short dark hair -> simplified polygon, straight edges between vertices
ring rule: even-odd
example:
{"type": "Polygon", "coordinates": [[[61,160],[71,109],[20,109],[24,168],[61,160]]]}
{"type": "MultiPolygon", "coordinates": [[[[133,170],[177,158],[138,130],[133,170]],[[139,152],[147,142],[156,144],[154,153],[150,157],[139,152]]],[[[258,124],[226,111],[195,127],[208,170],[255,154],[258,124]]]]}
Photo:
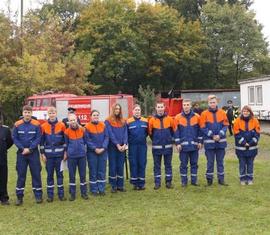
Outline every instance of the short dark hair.
{"type": "Polygon", "coordinates": [[[163,104],[161,105],[165,106],[165,103],[162,101],[157,101],[155,107],[159,104],[163,104]]]}
{"type": "Polygon", "coordinates": [[[26,105],[22,107],[24,108],[21,110],[26,111],[31,111],[32,113],[32,107],[30,105],[26,105]]]}
{"type": "Polygon", "coordinates": [[[90,114],[91,117],[92,115],[92,114],[96,112],[96,113],[100,114],[100,112],[98,110],[94,109],[93,109],[90,114]]]}

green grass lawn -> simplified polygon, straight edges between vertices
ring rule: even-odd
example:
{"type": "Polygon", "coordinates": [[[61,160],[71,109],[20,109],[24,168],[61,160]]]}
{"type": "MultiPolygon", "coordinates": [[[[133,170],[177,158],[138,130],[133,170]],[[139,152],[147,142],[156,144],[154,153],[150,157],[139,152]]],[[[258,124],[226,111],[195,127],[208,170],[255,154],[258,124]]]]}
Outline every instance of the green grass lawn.
{"type": "MultiPolygon", "coordinates": [[[[229,187],[218,186],[215,179],[215,184],[211,187],[205,187],[205,178],[204,178],[206,163],[204,155],[200,155],[199,166],[199,179],[200,187],[189,186],[184,189],[180,187],[179,166],[178,156],[175,154],[173,159],[174,189],[169,190],[165,188],[164,181],[161,189],[155,192],[153,188],[153,164],[150,150],[148,157],[146,191],[133,191],[131,185],[126,181],[127,193],[110,194],[108,186],[106,197],[92,197],[87,201],[82,200],[79,195],[74,202],[61,202],[57,199],[52,203],[45,202],[39,205],[35,203],[31,188],[31,178],[28,172],[24,203],[22,207],[15,207],[15,184],[16,180],[15,161],[15,147],[9,152],[9,190],[11,205],[7,207],[0,206],[0,234],[7,234],[137,234],[270,234],[270,163],[269,159],[270,149],[270,136],[262,136],[260,144],[261,148],[260,153],[255,162],[255,184],[251,186],[240,186],[238,176],[238,162],[234,155],[233,146],[231,137],[225,162],[226,181],[229,183],[229,187]]],[[[42,171],[43,187],[45,190],[46,174],[44,166],[42,171]]],[[[65,171],[66,193],[68,190],[67,183],[68,175],[65,171]]]]}

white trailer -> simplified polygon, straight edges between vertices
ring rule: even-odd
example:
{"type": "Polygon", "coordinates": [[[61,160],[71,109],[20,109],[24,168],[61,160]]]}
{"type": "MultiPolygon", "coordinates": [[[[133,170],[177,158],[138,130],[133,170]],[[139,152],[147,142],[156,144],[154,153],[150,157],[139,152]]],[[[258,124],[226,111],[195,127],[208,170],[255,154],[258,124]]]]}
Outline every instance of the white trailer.
{"type": "Polygon", "coordinates": [[[239,81],[240,86],[241,108],[245,105],[249,105],[252,109],[256,117],[261,120],[270,120],[270,75],[266,75],[268,76],[263,76],[261,77],[248,79],[239,81]]]}

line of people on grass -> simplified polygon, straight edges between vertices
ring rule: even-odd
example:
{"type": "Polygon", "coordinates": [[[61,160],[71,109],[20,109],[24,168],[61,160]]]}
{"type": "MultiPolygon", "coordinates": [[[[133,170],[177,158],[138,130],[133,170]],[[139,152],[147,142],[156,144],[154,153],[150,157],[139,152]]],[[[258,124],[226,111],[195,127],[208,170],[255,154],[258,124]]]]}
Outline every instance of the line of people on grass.
{"type": "MultiPolygon", "coordinates": [[[[125,192],[124,181],[124,171],[125,153],[128,149],[129,164],[131,173],[130,182],[134,186],[134,190],[145,190],[145,172],[147,160],[147,135],[152,139],[152,151],[154,163],[154,189],[158,190],[161,186],[162,175],[161,170],[161,163],[163,157],[165,169],[165,184],[168,189],[173,188],[172,181],[172,166],[173,144],[179,153],[181,184],[183,188],[188,186],[188,163],[190,163],[190,171],[191,185],[198,186],[197,179],[199,150],[204,146],[207,163],[206,179],[208,187],[213,184],[215,160],[217,167],[218,185],[227,186],[225,179],[224,162],[225,150],[227,146],[226,137],[226,132],[229,124],[226,114],[222,109],[218,109],[216,96],[210,95],[208,99],[208,109],[202,112],[201,116],[193,112],[191,100],[183,100],[183,111],[173,119],[166,114],[164,103],[158,101],[155,107],[157,113],[148,119],[141,116],[141,109],[139,105],[135,105],[133,109],[133,116],[125,121],[122,115],[121,105],[117,104],[113,106],[111,114],[104,123],[98,119],[100,114],[98,110],[91,110],[91,120],[85,127],[79,126],[75,113],[70,113],[68,117],[68,127],[62,122],[57,120],[57,113],[55,107],[48,107],[48,120],[40,126],[39,122],[32,118],[32,109],[29,105],[23,107],[23,118],[15,123],[12,133],[12,138],[9,129],[1,124],[0,131],[1,151],[0,200],[3,205],[9,204],[6,187],[7,171],[6,157],[8,148],[12,146],[12,140],[18,149],[17,154],[16,170],[18,175],[16,187],[17,205],[23,205],[24,190],[28,166],[29,166],[32,178],[32,188],[37,203],[43,203],[41,175],[41,167],[40,156],[46,165],[47,177],[47,202],[54,202],[54,190],[57,185],[58,197],[61,202],[66,200],[64,191],[63,174],[61,170],[61,164],[67,160],[69,173],[69,200],[73,202],[76,198],[76,171],[79,170],[81,198],[88,200],[87,186],[89,182],[89,192],[94,196],[105,196],[107,158],[109,163],[109,171],[108,175],[112,193],[125,192]],[[89,171],[89,181],[86,180],[86,167],[88,161],[89,171]],[[55,172],[57,181],[53,181],[55,172]]],[[[260,135],[260,127],[249,106],[243,106],[240,116],[236,120],[234,124],[235,146],[236,154],[239,160],[240,185],[253,184],[253,163],[258,151],[258,143],[260,135]]]]}

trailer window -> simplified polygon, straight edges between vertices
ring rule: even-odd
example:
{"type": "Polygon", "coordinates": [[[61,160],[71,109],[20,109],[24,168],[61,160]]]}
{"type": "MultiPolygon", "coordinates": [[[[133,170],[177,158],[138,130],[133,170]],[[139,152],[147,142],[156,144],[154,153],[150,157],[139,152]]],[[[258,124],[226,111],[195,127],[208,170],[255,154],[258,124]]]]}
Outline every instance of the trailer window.
{"type": "Polygon", "coordinates": [[[261,85],[260,86],[256,86],[256,104],[258,105],[262,105],[263,103],[262,87],[261,85]]]}
{"type": "Polygon", "coordinates": [[[50,106],[50,99],[46,98],[44,99],[43,100],[42,105],[43,107],[47,107],[50,106]]]}
{"type": "Polygon", "coordinates": [[[36,107],[40,107],[41,103],[41,99],[37,99],[36,102],[36,107]]]}
{"type": "Polygon", "coordinates": [[[255,101],[255,91],[254,86],[249,86],[248,89],[248,101],[249,105],[254,105],[255,101]]]}
{"type": "Polygon", "coordinates": [[[30,105],[32,107],[36,106],[35,105],[35,100],[28,100],[28,105],[30,105]]]}
{"type": "Polygon", "coordinates": [[[56,107],[56,102],[55,98],[52,98],[51,101],[51,105],[55,107],[56,107]]]}

